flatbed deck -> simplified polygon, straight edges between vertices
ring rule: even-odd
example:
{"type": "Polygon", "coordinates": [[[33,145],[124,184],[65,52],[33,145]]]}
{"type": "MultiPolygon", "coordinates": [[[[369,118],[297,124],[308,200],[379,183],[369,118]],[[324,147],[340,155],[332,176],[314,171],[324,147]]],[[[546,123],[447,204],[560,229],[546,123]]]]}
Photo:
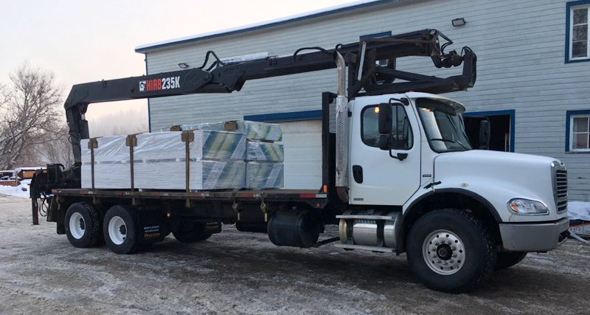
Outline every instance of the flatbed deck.
{"type": "Polygon", "coordinates": [[[55,195],[67,196],[117,198],[160,199],[183,199],[196,200],[251,201],[261,200],[270,201],[304,201],[317,208],[322,208],[327,204],[328,200],[327,194],[320,193],[316,190],[274,189],[270,190],[244,190],[202,191],[187,192],[181,191],[153,190],[128,190],[106,189],[53,189],[52,192],[55,195]]]}

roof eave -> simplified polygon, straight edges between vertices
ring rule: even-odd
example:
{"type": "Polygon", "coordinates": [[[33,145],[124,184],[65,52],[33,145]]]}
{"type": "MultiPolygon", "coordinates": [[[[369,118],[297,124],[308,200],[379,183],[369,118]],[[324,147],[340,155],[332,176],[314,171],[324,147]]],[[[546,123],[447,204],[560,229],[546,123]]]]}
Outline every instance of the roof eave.
{"type": "Polygon", "coordinates": [[[283,18],[268,21],[256,24],[252,24],[240,27],[207,33],[184,37],[168,40],[142,45],[136,47],[135,52],[144,54],[149,52],[171,46],[184,44],[214,38],[229,36],[278,26],[302,21],[328,15],[336,14],[348,11],[380,5],[393,2],[399,2],[403,0],[362,0],[346,4],[304,13],[283,18]]]}

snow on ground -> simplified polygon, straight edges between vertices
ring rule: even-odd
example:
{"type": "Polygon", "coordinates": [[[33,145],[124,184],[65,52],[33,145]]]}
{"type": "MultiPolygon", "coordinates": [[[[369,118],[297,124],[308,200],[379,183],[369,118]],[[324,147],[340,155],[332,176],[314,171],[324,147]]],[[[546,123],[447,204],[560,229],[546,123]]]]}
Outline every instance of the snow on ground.
{"type": "MultiPolygon", "coordinates": [[[[103,246],[85,249],[71,247],[65,235],[56,235],[56,225],[41,218],[40,225],[32,226],[29,200],[22,198],[0,196],[0,314],[145,314],[312,315],[442,314],[515,315],[542,314],[589,314],[590,270],[590,246],[570,240],[557,249],[544,254],[531,253],[519,264],[506,270],[495,272],[486,284],[474,292],[454,295],[432,291],[417,282],[410,272],[404,255],[339,250],[330,244],[318,248],[304,249],[273,246],[265,234],[240,233],[232,226],[224,225],[224,231],[200,243],[182,244],[169,235],[164,241],[132,255],[116,255],[103,246]]],[[[338,236],[337,226],[329,226],[323,238],[338,236]]]]}
{"type": "Polygon", "coordinates": [[[6,195],[10,196],[28,198],[29,196],[29,184],[24,182],[23,181],[20,185],[16,186],[10,186],[0,185],[0,195],[6,195]]]}

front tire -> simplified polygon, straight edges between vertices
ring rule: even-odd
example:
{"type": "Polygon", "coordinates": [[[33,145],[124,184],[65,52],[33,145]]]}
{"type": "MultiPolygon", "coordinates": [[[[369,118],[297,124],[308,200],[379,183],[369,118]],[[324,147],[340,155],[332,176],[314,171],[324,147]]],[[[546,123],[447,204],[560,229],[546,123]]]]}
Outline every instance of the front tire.
{"type": "Polygon", "coordinates": [[[103,229],[104,238],[107,246],[110,250],[118,254],[126,254],[133,253],[139,247],[139,242],[137,239],[137,225],[134,219],[135,213],[132,209],[119,205],[115,205],[108,210],[104,218],[103,229]]]}
{"type": "Polygon", "coordinates": [[[515,265],[522,261],[526,256],[528,252],[499,252],[497,255],[497,259],[496,264],[494,270],[498,271],[501,270],[506,269],[515,265]]]}
{"type": "Polygon", "coordinates": [[[422,217],[411,227],[408,237],[407,246],[407,255],[409,266],[416,276],[429,288],[443,292],[458,293],[468,291],[480,284],[490,276],[496,263],[496,253],[493,240],[485,226],[471,214],[455,209],[446,209],[429,212],[422,217]]]}
{"type": "Polygon", "coordinates": [[[93,247],[100,244],[101,240],[100,225],[100,219],[98,211],[95,208],[88,204],[79,202],[72,204],[68,209],[65,218],[65,228],[67,237],[69,241],[74,247],[81,248],[86,248],[93,247]]]}

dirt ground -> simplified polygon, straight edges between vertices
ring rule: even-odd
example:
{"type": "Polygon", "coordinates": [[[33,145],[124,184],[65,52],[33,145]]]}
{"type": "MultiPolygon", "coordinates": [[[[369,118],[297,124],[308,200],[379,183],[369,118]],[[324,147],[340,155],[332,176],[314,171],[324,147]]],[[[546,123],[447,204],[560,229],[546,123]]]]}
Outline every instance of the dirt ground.
{"type": "MultiPolygon", "coordinates": [[[[410,272],[404,256],[359,252],[347,252],[329,245],[314,249],[302,249],[273,246],[264,234],[240,233],[231,226],[224,226],[224,231],[201,243],[187,245],[179,243],[170,236],[163,242],[135,255],[117,255],[102,247],[90,249],[78,249],[71,246],[66,237],[55,233],[55,224],[42,221],[39,226],[31,226],[29,199],[0,196],[0,314],[306,314],[590,314],[590,247],[572,240],[548,254],[530,254],[521,264],[501,272],[496,272],[488,283],[476,291],[468,294],[452,295],[429,290],[416,281],[410,272]]],[[[324,238],[336,234],[334,228],[324,238]]]]}

